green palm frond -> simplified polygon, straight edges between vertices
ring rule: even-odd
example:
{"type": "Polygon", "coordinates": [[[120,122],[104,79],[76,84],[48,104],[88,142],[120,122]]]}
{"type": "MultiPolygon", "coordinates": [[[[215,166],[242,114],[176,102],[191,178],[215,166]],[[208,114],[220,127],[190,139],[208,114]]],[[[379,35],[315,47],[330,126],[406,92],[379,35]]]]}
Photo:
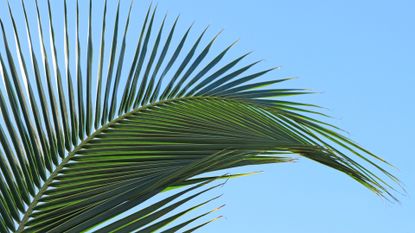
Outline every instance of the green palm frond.
{"type": "Polygon", "coordinates": [[[232,59],[226,57],[233,44],[212,57],[211,50],[217,37],[206,40],[206,30],[200,33],[195,41],[190,41],[191,27],[182,34],[177,32],[178,18],[169,26],[167,16],[159,24],[156,18],[156,10],[150,7],[139,31],[139,36],[131,41],[128,37],[135,17],[132,2],[125,17],[121,12],[121,1],[104,1],[102,18],[94,19],[94,5],[103,3],[88,1],[86,14],[83,18],[81,1],[63,1],[60,10],[50,0],[29,2],[21,0],[19,4],[22,15],[8,6],[9,15],[1,15],[0,89],[0,232],[80,232],[93,229],[98,232],[115,232],[194,231],[216,219],[199,221],[217,209],[183,220],[183,216],[215,199],[210,199],[180,210],[185,204],[194,203],[194,199],[217,187],[217,182],[248,174],[204,175],[209,172],[244,166],[287,162],[292,161],[291,155],[297,155],[311,159],[348,175],[380,196],[396,199],[391,192],[398,180],[384,168],[388,163],[340,134],[340,129],[317,119],[320,113],[312,105],[282,100],[287,96],[309,94],[305,89],[278,89],[277,84],[290,79],[257,81],[274,69],[250,72],[257,62],[242,65],[248,54],[232,59]],[[161,193],[170,193],[168,197],[156,200],[152,205],[136,208],[161,193]],[[54,22],[59,12],[63,13],[61,22],[54,22]],[[115,20],[108,15],[115,8],[115,20]],[[114,28],[108,27],[110,20],[114,20],[114,28]]]}

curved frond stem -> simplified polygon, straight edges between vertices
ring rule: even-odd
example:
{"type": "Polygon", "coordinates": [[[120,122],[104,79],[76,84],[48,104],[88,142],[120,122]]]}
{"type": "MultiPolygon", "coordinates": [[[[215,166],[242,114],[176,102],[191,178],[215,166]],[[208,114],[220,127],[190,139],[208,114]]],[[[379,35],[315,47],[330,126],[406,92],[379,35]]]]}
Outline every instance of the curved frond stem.
{"type": "Polygon", "coordinates": [[[71,151],[69,153],[60,163],[49,176],[49,177],[44,183],[30,204],[21,221],[18,228],[17,232],[23,232],[25,225],[33,211],[40,199],[58,174],[64,167],[76,154],[78,152],[89,142],[102,132],[118,122],[124,119],[133,114],[146,109],[152,107],[160,105],[171,102],[179,101],[185,99],[210,98],[208,97],[183,97],[185,98],[174,99],[170,99],[151,104],[141,107],[135,109],[118,117],[115,119],[107,123],[103,126],[98,129],[92,134],[82,141],[71,151]]]}

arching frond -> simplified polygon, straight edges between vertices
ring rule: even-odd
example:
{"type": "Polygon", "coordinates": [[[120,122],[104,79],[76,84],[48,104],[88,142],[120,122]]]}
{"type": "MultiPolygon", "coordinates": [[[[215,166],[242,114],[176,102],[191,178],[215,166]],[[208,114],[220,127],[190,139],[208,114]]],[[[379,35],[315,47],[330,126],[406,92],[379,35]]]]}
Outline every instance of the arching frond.
{"type": "Polygon", "coordinates": [[[136,8],[123,1],[53,1],[47,0],[21,1],[8,7],[8,15],[0,15],[0,76],[2,80],[0,87],[0,232],[80,232],[90,230],[101,232],[174,232],[178,231],[191,232],[211,222],[203,218],[217,209],[183,220],[183,216],[217,198],[179,209],[217,186],[216,181],[245,175],[229,174],[221,176],[207,176],[203,174],[236,167],[293,161],[290,155],[299,155],[343,172],[380,196],[395,198],[391,192],[398,180],[383,167],[388,164],[383,160],[342,135],[337,128],[319,120],[315,106],[283,100],[287,96],[308,94],[307,90],[278,88],[279,83],[290,79],[263,79],[274,69],[254,70],[257,62],[243,64],[248,54],[232,59],[227,56],[234,43],[217,53],[212,52],[217,36],[207,39],[207,30],[201,31],[193,41],[190,35],[196,33],[191,27],[183,33],[178,32],[179,22],[178,18],[171,23],[167,16],[159,23],[155,8],[149,8],[142,22],[137,20],[136,8]],[[141,208],[156,195],[171,191],[170,195],[141,208]],[[129,38],[131,31],[137,31],[137,22],[140,26],[137,38],[129,38]]]}

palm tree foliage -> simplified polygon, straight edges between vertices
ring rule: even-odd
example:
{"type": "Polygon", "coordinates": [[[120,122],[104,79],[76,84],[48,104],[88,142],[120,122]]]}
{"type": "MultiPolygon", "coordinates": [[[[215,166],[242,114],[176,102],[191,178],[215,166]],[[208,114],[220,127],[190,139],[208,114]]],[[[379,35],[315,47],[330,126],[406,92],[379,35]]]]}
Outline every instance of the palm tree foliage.
{"type": "Polygon", "coordinates": [[[136,17],[130,7],[126,20],[120,13],[120,2],[115,2],[117,8],[109,7],[113,2],[105,1],[101,18],[93,17],[93,1],[86,2],[86,20],[82,20],[81,1],[62,1],[61,9],[54,8],[49,1],[21,1],[17,10],[9,8],[9,15],[1,15],[0,92],[0,232],[80,232],[93,228],[99,232],[152,232],[162,229],[168,232],[182,231],[187,227],[188,232],[194,231],[211,221],[189,226],[211,212],[172,224],[176,219],[216,198],[197,204],[181,211],[173,210],[216,187],[214,183],[218,180],[245,175],[202,176],[208,172],[243,166],[285,162],[291,161],[289,154],[297,154],[343,172],[379,195],[394,198],[390,192],[394,188],[383,180],[387,177],[397,183],[395,177],[382,168],[386,162],[340,134],[338,129],[316,118],[315,106],[283,100],[285,96],[307,94],[306,90],[276,88],[275,84],[289,79],[256,81],[273,69],[256,72],[249,71],[257,64],[240,65],[248,54],[232,59],[225,56],[234,44],[209,58],[216,37],[205,41],[205,29],[196,40],[190,39],[191,27],[183,34],[177,32],[178,19],[169,26],[165,17],[161,24],[156,23],[156,10],[150,7],[140,29],[138,38],[127,40],[132,22],[136,17]],[[135,208],[158,194],[174,188],[182,188],[167,197],[143,208],[135,208]],[[55,14],[59,14],[62,24],[57,24],[55,14]],[[129,214],[113,218],[134,208],[129,214]],[[116,15],[113,23],[109,13],[116,15]],[[111,219],[106,225],[99,225],[111,219]]]}

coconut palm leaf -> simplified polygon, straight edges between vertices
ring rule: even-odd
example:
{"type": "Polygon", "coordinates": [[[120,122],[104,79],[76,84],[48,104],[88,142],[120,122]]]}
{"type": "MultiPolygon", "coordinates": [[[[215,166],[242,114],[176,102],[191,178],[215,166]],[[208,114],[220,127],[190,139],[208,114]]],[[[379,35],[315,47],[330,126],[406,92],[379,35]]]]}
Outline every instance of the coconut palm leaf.
{"type": "Polygon", "coordinates": [[[199,221],[217,209],[174,223],[179,219],[215,199],[197,202],[193,201],[219,185],[212,184],[221,180],[243,176],[248,174],[204,175],[209,172],[244,166],[286,162],[292,161],[292,154],[307,158],[344,173],[380,196],[395,199],[391,192],[398,180],[384,168],[388,163],[342,135],[337,128],[319,119],[321,115],[314,105],[285,101],[283,97],[310,93],[302,89],[283,89],[276,86],[290,78],[263,80],[272,69],[252,71],[257,63],[240,64],[247,59],[248,54],[233,59],[226,56],[235,43],[212,55],[212,49],[219,35],[207,40],[207,29],[196,35],[198,39],[191,41],[192,26],[182,34],[177,33],[178,17],[170,24],[167,16],[159,23],[155,8],[150,6],[141,25],[138,38],[128,38],[137,20],[134,4],[118,1],[99,2],[37,0],[33,2],[21,1],[16,5],[8,6],[8,15],[1,15],[0,86],[0,232],[79,232],[91,230],[99,232],[117,232],[194,231],[217,219],[199,221]],[[170,194],[163,199],[155,197],[160,193],[170,194]],[[57,14],[61,14],[62,22],[54,19],[57,14]],[[95,17],[96,11],[100,11],[101,17],[95,17]],[[111,29],[108,25],[113,20],[114,25],[111,29]],[[153,204],[145,205],[153,199],[153,204]]]}

